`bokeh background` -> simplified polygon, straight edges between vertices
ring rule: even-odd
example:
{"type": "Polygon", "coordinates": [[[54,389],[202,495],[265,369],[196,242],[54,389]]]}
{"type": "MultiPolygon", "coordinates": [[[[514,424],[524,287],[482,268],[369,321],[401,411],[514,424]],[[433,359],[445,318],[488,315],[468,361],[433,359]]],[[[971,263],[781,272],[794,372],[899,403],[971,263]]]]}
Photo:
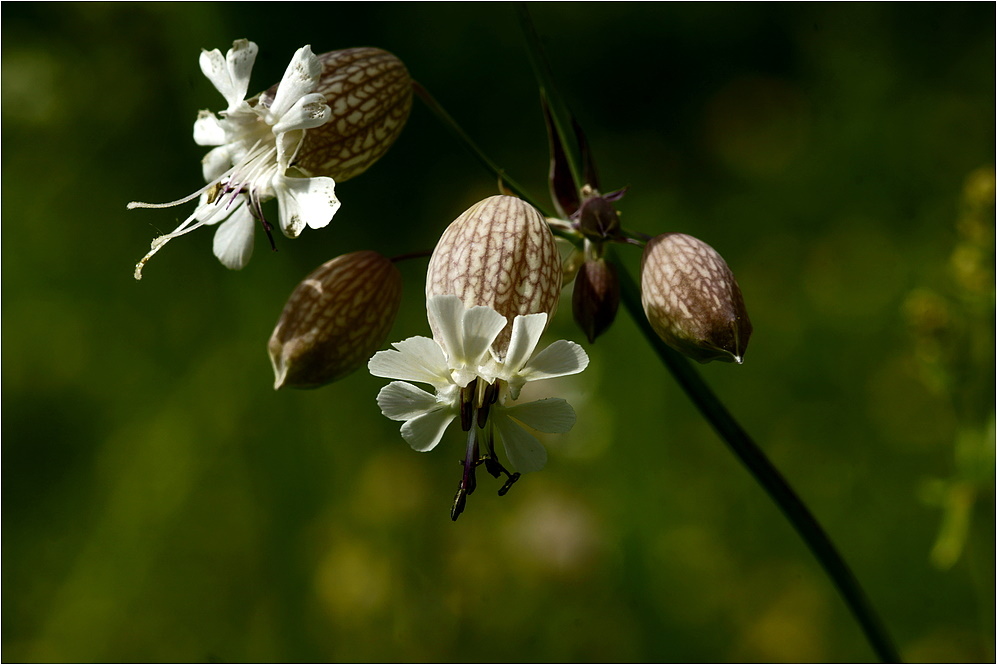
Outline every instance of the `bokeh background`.
{"type": "MultiPolygon", "coordinates": [[[[553,387],[572,401],[580,418],[572,434],[549,439],[550,463],[500,499],[486,476],[456,525],[448,519],[462,448],[455,433],[430,455],[411,452],[373,401],[383,381],[362,373],[313,392],[274,392],[265,343],[292,287],[318,264],[347,250],[374,249],[389,255],[431,247],[447,223],[497,186],[418,101],[398,144],[368,173],[337,188],[344,205],[331,226],[268,252],[261,236],[247,269],[229,273],[212,257],[209,229],[173,242],[150,263],[140,284],[131,271],[155,235],[171,230],[188,211],[125,211],[126,201],[169,201],[198,188],[203,150],[191,141],[196,111],[223,103],[196,65],[199,51],[247,37],[261,44],[252,89],[276,83],[295,48],[310,43],[316,52],[369,44],[393,51],[494,159],[537,195],[545,193],[546,143],[535,83],[511,4],[6,4],[2,9],[3,657],[4,661],[865,661],[874,656],[822,571],[785,520],[660,366],[626,314],[592,347],[590,369],[553,387]]],[[[626,226],[651,234],[681,230],[706,240],[723,254],[741,282],[756,330],[744,366],[704,365],[702,373],[818,516],[858,576],[907,660],[994,661],[994,4],[555,4],[531,8],[563,94],[589,135],[606,189],[632,187],[620,206],[626,226]]],[[[402,263],[407,291],[391,340],[427,333],[421,289],[425,261],[402,263]]],[[[579,340],[566,301],[548,336],[579,340]]],[[[620,250],[632,271],[640,252],[620,250]]]]}

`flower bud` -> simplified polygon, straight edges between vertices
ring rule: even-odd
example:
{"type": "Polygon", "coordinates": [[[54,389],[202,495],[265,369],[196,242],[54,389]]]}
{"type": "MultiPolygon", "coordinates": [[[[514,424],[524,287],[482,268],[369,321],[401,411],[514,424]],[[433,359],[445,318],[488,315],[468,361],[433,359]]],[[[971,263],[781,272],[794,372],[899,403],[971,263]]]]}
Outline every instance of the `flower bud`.
{"type": "Polygon", "coordinates": [[[598,242],[618,235],[620,228],[619,216],[612,204],[606,197],[597,194],[585,199],[582,203],[580,210],[578,228],[587,238],[598,242]]]}
{"type": "Polygon", "coordinates": [[[288,300],[268,344],[268,348],[275,375],[275,387],[314,388],[342,378],[362,366],[384,342],[390,330],[400,305],[402,279],[400,273],[390,260],[373,251],[360,251],[336,257],[320,266],[295,288],[288,300]]]}
{"type": "Polygon", "coordinates": [[[741,363],[745,352],[752,329],[739,286],[723,258],[711,247],[697,238],[679,233],[666,233],[649,241],[643,255],[641,267],[642,302],[646,316],[657,334],[670,346],[701,363],[717,360],[741,363]]]}
{"type": "MultiPolygon", "coordinates": [[[[392,54],[377,48],[353,48],[324,53],[317,56],[324,70],[314,92],[323,94],[331,111],[330,119],[316,128],[307,130],[293,165],[309,176],[330,176],[339,183],[362,173],[382,156],[401,133],[410,111],[412,102],[412,81],[403,63],[392,54]]],[[[275,86],[263,94],[264,103],[269,105],[277,91],[275,86]]]]}
{"type": "Polygon", "coordinates": [[[548,313],[548,322],[555,312],[561,287],[561,259],[553,236],[543,216],[534,208],[520,199],[509,196],[493,196],[474,205],[457,218],[444,232],[431,257],[427,275],[426,298],[438,295],[457,295],[466,308],[482,305],[490,307],[506,317],[509,323],[492,345],[497,353],[504,354],[510,339],[512,322],[515,316],[544,312],[548,313]]]}
{"type": "Polygon", "coordinates": [[[608,329],[614,320],[617,312],[620,298],[620,289],[615,266],[601,258],[587,261],[579,269],[575,282],[572,300],[574,318],[591,343],[600,335],[608,329]]]}

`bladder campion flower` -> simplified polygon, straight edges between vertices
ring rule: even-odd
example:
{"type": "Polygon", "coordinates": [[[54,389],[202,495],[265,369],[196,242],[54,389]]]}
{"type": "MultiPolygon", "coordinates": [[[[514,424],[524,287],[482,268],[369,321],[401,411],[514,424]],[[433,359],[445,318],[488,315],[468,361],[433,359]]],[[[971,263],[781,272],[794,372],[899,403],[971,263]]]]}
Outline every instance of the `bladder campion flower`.
{"type": "Polygon", "coordinates": [[[452,518],[459,516],[467,496],[475,490],[474,468],[483,462],[495,478],[504,473],[510,479],[499,492],[503,495],[520,474],[544,468],[547,457],[544,447],[522,425],[547,433],[562,433],[571,429],[575,420],[574,410],[561,398],[549,398],[526,403],[516,402],[526,382],[575,374],[587,367],[588,357],[578,344],[560,339],[539,353],[534,352],[547,322],[547,313],[515,316],[506,352],[500,356],[494,344],[506,325],[506,317],[488,306],[476,306],[466,309],[458,296],[432,296],[427,302],[428,318],[437,338],[413,337],[392,345],[395,349],[376,353],[367,365],[374,376],[398,379],[381,389],[376,400],[384,416],[403,423],[400,433],[413,449],[423,452],[435,449],[449,425],[458,417],[468,436],[463,478],[455,500],[452,518]],[[507,471],[496,458],[496,443],[502,449],[514,473],[507,471]],[[433,393],[414,386],[412,382],[431,385],[433,393]]]}
{"type": "Polygon", "coordinates": [[[245,98],[258,49],[255,43],[238,39],[224,57],[219,50],[201,52],[200,69],[229,103],[219,114],[201,111],[194,126],[194,139],[199,145],[216,146],[201,160],[206,186],[189,196],[167,204],[130,203],[128,208],[166,208],[198,199],[197,208],[173,232],[154,239],[150,252],[136,265],[135,276],[139,280],[145,263],[168,241],[204,225],[220,224],[214,238],[213,252],[226,267],[237,270],[245,266],[253,252],[255,219],[261,222],[273,248],[272,226],[263,213],[262,202],[277,198],[280,230],[289,238],[296,238],[306,227],[321,228],[327,226],[341,205],[335,193],[335,183],[360,173],[382,156],[401,130],[411,105],[410,81],[403,65],[392,55],[378,49],[351,49],[314,56],[309,46],[301,47],[294,55],[278,85],[250,99],[245,98]]]}

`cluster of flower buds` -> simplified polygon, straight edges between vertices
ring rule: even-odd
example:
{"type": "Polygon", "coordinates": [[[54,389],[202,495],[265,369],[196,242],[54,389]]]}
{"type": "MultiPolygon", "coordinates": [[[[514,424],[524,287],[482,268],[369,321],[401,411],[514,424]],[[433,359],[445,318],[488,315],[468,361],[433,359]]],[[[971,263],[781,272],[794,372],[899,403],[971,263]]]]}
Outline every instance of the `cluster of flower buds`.
{"type": "MultiPolygon", "coordinates": [[[[550,189],[559,219],[546,219],[535,207],[515,196],[497,195],[472,205],[446,228],[429,261],[425,289],[428,325],[433,337],[411,337],[380,351],[395,319],[401,301],[401,277],[392,260],[372,251],[353,252],[327,261],[302,281],[288,299],[269,343],[276,387],[314,388],[342,378],[365,364],[373,375],[395,380],[382,388],[376,400],[384,416],[401,423],[401,435],[417,452],[435,449],[454,420],[466,435],[461,479],[450,514],[456,521],[476,487],[476,470],[481,464],[494,478],[506,478],[498,493],[503,496],[522,474],[544,467],[547,451],[531,431],[562,433],[572,429],[576,413],[562,398],[519,401],[527,382],[576,374],[588,365],[588,356],[577,343],[561,340],[538,352],[539,340],[557,309],[561,289],[573,280],[572,314],[591,344],[613,324],[621,298],[620,273],[604,252],[608,243],[644,244],[623,229],[615,205],[626,190],[602,194],[584,135],[574,126],[585,174],[572,173],[548,108],[544,107],[551,139],[550,189]],[[552,229],[576,245],[564,269],[552,229]]],[[[216,146],[203,160],[205,187],[171,206],[199,198],[195,211],[175,232],[159,238],[135,270],[138,279],[143,265],[166,241],[203,225],[220,223],[214,241],[215,254],[229,268],[242,268],[253,249],[253,228],[258,221],[271,236],[260,203],[277,198],[282,232],[294,238],[306,227],[325,227],[339,208],[334,185],[364,171],[384,154],[403,128],[411,106],[412,84],[404,65],[390,53],[364,47],[314,55],[308,46],[298,50],[279,84],[254,97],[245,99],[257,45],[242,39],[224,56],[217,50],[201,54],[201,68],[229,104],[218,116],[203,110],[194,127],[197,143],[216,146]]],[[[741,361],[752,329],[739,288],[721,255],[700,240],[671,232],[647,241],[641,266],[642,305],[652,327],[666,343],[695,360],[741,361]]]]}
{"type": "MultiPolygon", "coordinates": [[[[641,267],[641,298],[646,317],[657,335],[674,349],[701,363],[717,360],[741,363],[752,329],[738,284],[723,258],[705,242],[684,234],[667,233],[646,241],[641,267]]],[[[573,125],[575,141],[582,154],[584,184],[577,185],[568,163],[567,152],[545,100],[544,108],[551,148],[550,191],[557,211],[564,219],[550,220],[551,224],[566,234],[579,239],[582,247],[573,293],[573,316],[591,343],[608,329],[615,318],[620,299],[620,286],[615,266],[604,258],[604,246],[610,243],[641,244],[624,232],[614,205],[626,192],[626,188],[604,195],[598,191],[598,178],[585,136],[577,124],[573,125]]]]}

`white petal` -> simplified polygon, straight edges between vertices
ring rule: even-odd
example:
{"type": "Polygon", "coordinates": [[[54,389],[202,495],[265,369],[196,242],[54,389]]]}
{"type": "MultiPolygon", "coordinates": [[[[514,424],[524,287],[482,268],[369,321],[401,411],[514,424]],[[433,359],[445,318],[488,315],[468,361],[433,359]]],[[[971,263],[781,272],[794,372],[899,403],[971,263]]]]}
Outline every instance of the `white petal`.
{"type": "Polygon", "coordinates": [[[539,470],[543,468],[547,459],[546,451],[540,442],[515,422],[499,413],[495,413],[490,419],[497,438],[504,448],[506,456],[512,468],[521,473],[525,473],[539,470]]]}
{"type": "Polygon", "coordinates": [[[392,420],[401,421],[410,420],[418,416],[442,408],[435,396],[414,386],[409,383],[397,381],[384,386],[377,395],[377,402],[383,415],[392,420]]]}
{"type": "Polygon", "coordinates": [[[200,68],[205,77],[212,83],[219,92],[228,99],[228,94],[232,87],[230,79],[228,75],[225,58],[218,48],[210,51],[202,49],[199,59],[200,68]]]}
{"type": "Polygon", "coordinates": [[[234,270],[242,269],[248,262],[252,254],[254,245],[254,219],[247,205],[239,204],[226,221],[221,224],[216,231],[213,240],[213,251],[216,257],[228,268],[234,270]]]}
{"type": "Polygon", "coordinates": [[[565,400],[558,398],[549,398],[521,404],[516,404],[510,407],[495,407],[498,411],[521,422],[534,429],[548,433],[564,433],[570,431],[576,420],[575,410],[565,400]]]}
{"type": "Polygon", "coordinates": [[[222,145],[208,152],[202,159],[202,174],[206,182],[210,183],[218,179],[227,171],[232,167],[230,147],[226,145],[222,145]]]}
{"type": "Polygon", "coordinates": [[[200,57],[200,64],[202,72],[225,98],[231,110],[243,103],[248,87],[250,74],[258,49],[255,43],[242,39],[234,42],[226,57],[222,56],[219,50],[203,51],[200,57]]]}
{"type": "Polygon", "coordinates": [[[547,323],[547,313],[542,313],[516,316],[513,322],[513,328],[509,346],[504,359],[505,368],[509,374],[517,372],[524,366],[536,347],[547,323]]]}
{"type": "Polygon", "coordinates": [[[443,352],[435,341],[424,337],[413,337],[394,344],[395,350],[379,351],[368,361],[368,369],[373,376],[426,383],[439,387],[449,384],[449,369],[443,352]]]}
{"type": "MultiPolygon", "coordinates": [[[[462,361],[467,365],[476,367],[481,364],[491,345],[507,323],[506,317],[492,309],[484,306],[476,306],[464,312],[462,324],[462,361]]],[[[454,359],[450,358],[452,365],[454,359]]]]}
{"type": "Polygon", "coordinates": [[[457,412],[455,408],[445,407],[440,409],[423,414],[406,422],[401,428],[401,434],[413,449],[420,452],[426,452],[436,447],[447,428],[454,419],[457,412]]]}
{"type": "Polygon", "coordinates": [[[325,123],[331,115],[331,109],[327,104],[324,96],[320,93],[311,93],[299,98],[291,107],[273,126],[272,130],[274,134],[317,127],[325,123]]]}
{"type": "Polygon", "coordinates": [[[463,318],[465,310],[461,300],[455,295],[442,295],[430,297],[427,301],[427,314],[434,336],[450,358],[463,354],[463,318]]]}
{"type": "Polygon", "coordinates": [[[274,192],[278,200],[281,229],[288,238],[296,238],[306,226],[313,228],[325,227],[331,220],[342,203],[335,197],[335,183],[333,179],[325,177],[305,178],[286,177],[278,172],[271,181],[274,192]]]}
{"type": "Polygon", "coordinates": [[[305,134],[304,130],[295,130],[275,134],[275,143],[277,150],[277,154],[276,159],[279,173],[286,174],[291,162],[294,160],[301,145],[305,134]]]}
{"type": "Polygon", "coordinates": [[[311,51],[310,46],[306,46],[299,49],[292,58],[278,86],[274,100],[270,108],[271,124],[275,124],[300,98],[312,92],[316,85],[322,70],[321,64],[311,51]]]}
{"type": "Polygon", "coordinates": [[[228,69],[233,87],[233,93],[229,101],[230,110],[238,105],[245,99],[249,84],[252,69],[259,49],[256,44],[244,39],[233,42],[233,48],[228,51],[226,58],[228,69]]]}
{"type": "Polygon", "coordinates": [[[198,113],[198,118],[195,122],[193,136],[195,143],[206,146],[221,146],[227,143],[227,139],[226,132],[221,120],[214,114],[208,111],[203,110],[198,113]]]}
{"type": "Polygon", "coordinates": [[[579,373],[587,367],[589,359],[585,351],[576,343],[564,340],[558,340],[536,355],[520,372],[521,377],[527,381],[532,381],[569,375],[579,373]]]}

